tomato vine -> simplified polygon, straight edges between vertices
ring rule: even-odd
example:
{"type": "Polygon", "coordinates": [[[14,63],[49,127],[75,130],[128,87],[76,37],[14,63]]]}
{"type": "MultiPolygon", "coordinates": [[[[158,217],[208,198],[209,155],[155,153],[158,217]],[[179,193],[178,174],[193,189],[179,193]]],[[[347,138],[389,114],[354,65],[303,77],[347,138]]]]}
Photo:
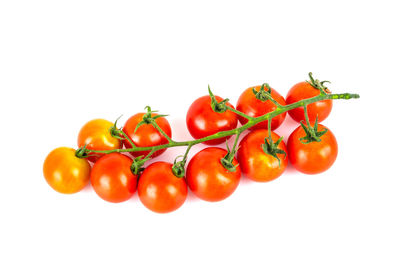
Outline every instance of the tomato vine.
{"type": "MultiPolygon", "coordinates": [[[[346,100],[359,98],[358,94],[345,93],[339,94],[331,94],[323,84],[328,81],[319,82],[313,79],[310,72],[310,84],[320,91],[319,95],[286,105],[281,105],[271,97],[271,89],[267,83],[263,84],[258,92],[254,89],[253,91],[257,98],[265,101],[270,100],[276,105],[276,109],[268,113],[258,117],[251,117],[227,105],[227,99],[217,102],[209,87],[209,94],[212,100],[211,105],[215,112],[225,112],[227,109],[248,120],[245,124],[240,127],[231,130],[223,131],[199,139],[184,141],[176,141],[170,138],[157,124],[155,120],[158,117],[162,117],[166,115],[157,115],[152,117],[153,112],[150,107],[146,106],[147,113],[143,116],[143,120],[138,127],[143,124],[150,124],[160,132],[169,142],[161,145],[142,147],[136,146],[126,133],[117,127],[117,123],[118,119],[110,129],[111,135],[121,140],[125,139],[131,144],[131,148],[104,150],[95,150],[89,149],[85,146],[78,148],[75,155],[79,158],[89,157],[92,154],[105,154],[126,152],[149,151],[149,153],[146,157],[140,156],[135,158],[131,168],[134,174],[139,174],[143,169],[142,167],[145,162],[150,159],[151,154],[159,150],[173,147],[184,146],[188,146],[184,155],[178,157],[175,161],[172,168],[173,173],[178,177],[183,177],[185,173],[185,166],[189,150],[195,145],[204,142],[229,136],[236,135],[233,147],[230,149],[227,143],[228,154],[220,160],[226,169],[230,171],[235,171],[236,167],[232,163],[237,148],[239,137],[244,131],[261,122],[268,121],[268,138],[265,138],[264,152],[276,157],[276,153],[283,153],[277,148],[278,142],[274,144],[271,137],[271,119],[281,114],[300,107],[304,108],[305,117],[307,126],[301,123],[307,135],[301,139],[307,141],[303,143],[312,142],[318,142],[320,136],[324,134],[324,131],[317,132],[316,126],[312,127],[309,121],[307,113],[307,105],[317,102],[330,99],[333,100],[342,99],[346,100]],[[180,157],[183,159],[178,161],[180,157]]],[[[319,125],[316,120],[315,125],[319,125]]]]}

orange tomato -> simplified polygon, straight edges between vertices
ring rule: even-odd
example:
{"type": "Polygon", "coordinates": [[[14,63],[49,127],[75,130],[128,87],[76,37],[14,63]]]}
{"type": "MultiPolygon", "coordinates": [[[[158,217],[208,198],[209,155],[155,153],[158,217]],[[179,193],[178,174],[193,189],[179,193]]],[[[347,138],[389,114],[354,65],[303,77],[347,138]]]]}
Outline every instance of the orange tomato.
{"type": "MultiPolygon", "coordinates": [[[[95,119],[86,123],[81,129],[78,136],[78,147],[82,147],[86,144],[88,149],[95,150],[112,150],[121,148],[122,144],[121,140],[111,136],[109,129],[113,126],[112,122],[102,119],[95,119]]],[[[92,154],[87,160],[94,162],[104,154],[92,154]]]]}
{"type": "Polygon", "coordinates": [[[83,189],[88,183],[90,176],[90,165],[86,159],[78,158],[75,155],[75,149],[64,147],[59,147],[50,152],[44,161],[43,170],[44,177],[49,185],[56,191],[61,193],[70,194],[75,193],[83,189]]]}

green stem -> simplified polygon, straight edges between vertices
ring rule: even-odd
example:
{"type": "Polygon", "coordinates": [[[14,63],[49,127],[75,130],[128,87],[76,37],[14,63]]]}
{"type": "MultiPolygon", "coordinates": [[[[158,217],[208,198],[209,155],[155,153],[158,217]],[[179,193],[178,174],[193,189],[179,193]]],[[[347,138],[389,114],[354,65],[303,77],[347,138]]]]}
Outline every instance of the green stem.
{"type": "Polygon", "coordinates": [[[272,118],[290,110],[306,105],[320,101],[328,99],[336,100],[337,99],[350,99],[359,98],[359,94],[353,94],[345,93],[343,94],[326,94],[328,95],[321,94],[317,96],[299,101],[285,106],[278,107],[273,111],[258,117],[249,117],[248,122],[244,125],[238,128],[230,130],[220,132],[203,138],[187,141],[176,142],[171,140],[169,143],[161,145],[146,147],[135,147],[127,149],[101,150],[87,150],[88,153],[102,153],[107,154],[115,152],[130,152],[152,150],[158,150],[172,147],[185,146],[191,146],[207,141],[225,137],[233,135],[243,131],[263,121],[267,120],[271,120],[272,118]]]}
{"type": "Polygon", "coordinates": [[[235,151],[238,143],[239,138],[242,132],[243,131],[238,131],[236,135],[233,147],[232,147],[231,151],[235,151]]]}
{"type": "Polygon", "coordinates": [[[155,121],[156,120],[151,120],[151,123],[153,126],[154,127],[170,142],[168,143],[174,143],[176,142],[172,140],[162,129],[155,121]]]}
{"type": "Polygon", "coordinates": [[[186,150],[184,155],[183,156],[182,162],[183,161],[185,163],[186,163],[187,157],[189,152],[193,145],[194,144],[189,144],[186,150]]]}
{"type": "Polygon", "coordinates": [[[146,156],[143,160],[146,161],[149,159],[150,159],[151,155],[155,152],[157,151],[157,150],[153,148],[146,156]]]}
{"type": "Polygon", "coordinates": [[[271,124],[272,119],[269,119],[268,122],[268,139],[271,145],[273,143],[272,139],[272,135],[271,124]]]}
{"type": "Polygon", "coordinates": [[[267,94],[268,99],[272,101],[277,107],[284,107],[279,103],[269,94],[267,94]]]}
{"type": "Polygon", "coordinates": [[[305,103],[304,108],[304,115],[306,122],[306,123],[308,127],[308,128],[312,128],[310,123],[308,114],[307,110],[307,106],[305,103]]]}
{"type": "Polygon", "coordinates": [[[133,148],[136,147],[136,146],[131,138],[122,130],[120,132],[124,137],[129,142],[133,148]]]}
{"type": "Polygon", "coordinates": [[[248,115],[233,108],[229,106],[227,106],[227,109],[235,113],[240,116],[250,120],[251,119],[255,118],[248,115]]]}

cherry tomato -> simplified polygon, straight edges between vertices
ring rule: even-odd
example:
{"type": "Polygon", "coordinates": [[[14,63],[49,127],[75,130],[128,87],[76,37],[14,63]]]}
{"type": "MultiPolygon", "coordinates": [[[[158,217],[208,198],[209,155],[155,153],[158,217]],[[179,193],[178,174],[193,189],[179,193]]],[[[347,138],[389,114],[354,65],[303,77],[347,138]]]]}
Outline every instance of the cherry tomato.
{"type": "MultiPolygon", "coordinates": [[[[187,127],[189,131],[193,138],[198,139],[223,131],[230,130],[236,128],[237,124],[237,118],[236,114],[228,110],[222,113],[215,112],[211,106],[211,97],[207,95],[199,98],[192,103],[187,113],[186,119],[187,127]]],[[[204,142],[205,144],[212,145],[219,144],[230,138],[230,136],[227,137],[211,140],[204,142]]],[[[223,100],[220,96],[214,96],[219,103],[223,100]]],[[[227,105],[233,108],[233,106],[227,101],[227,105]]]]}
{"type": "MultiPolygon", "coordinates": [[[[256,98],[255,94],[253,92],[253,88],[255,88],[258,92],[262,86],[255,86],[257,87],[251,87],[245,90],[241,95],[238,100],[236,109],[244,113],[249,116],[254,117],[258,117],[270,112],[274,111],[277,107],[271,100],[262,101],[256,98]]],[[[283,122],[286,116],[286,112],[274,117],[271,121],[271,129],[273,130],[279,127],[283,122]]],[[[282,105],[286,105],[285,99],[275,90],[271,88],[271,95],[278,103],[282,105]]],[[[264,129],[268,129],[268,121],[264,121],[253,126],[248,130],[264,129]]],[[[242,125],[246,124],[248,120],[240,115],[239,120],[242,125]]]]}
{"type": "MultiPolygon", "coordinates": [[[[155,128],[150,124],[144,124],[139,127],[135,133],[136,125],[141,122],[143,117],[146,113],[138,113],[129,118],[123,127],[123,131],[132,139],[134,144],[138,147],[144,147],[160,145],[168,143],[168,140],[155,128]]],[[[171,128],[169,123],[164,117],[160,117],[155,119],[155,121],[162,130],[171,138],[171,128]]],[[[138,151],[130,153],[135,157],[137,157],[141,155],[146,156],[150,151],[138,151]]],[[[163,153],[167,149],[161,149],[152,154],[152,157],[155,157],[163,153]]],[[[124,144],[127,149],[132,147],[128,140],[124,140],[124,144]]],[[[153,117],[159,114],[153,113],[152,116],[153,117]]]]}
{"type": "Polygon", "coordinates": [[[75,157],[75,149],[64,147],[59,147],[50,152],[44,161],[43,170],[44,177],[49,185],[58,192],[68,194],[76,193],[84,188],[88,184],[90,173],[90,165],[86,159],[75,157]]]}
{"type": "MultiPolygon", "coordinates": [[[[109,150],[118,149],[122,147],[122,143],[119,139],[112,137],[109,130],[113,125],[113,123],[103,119],[95,119],[86,123],[81,129],[78,136],[78,147],[82,147],[87,144],[86,148],[93,150],[109,150]]],[[[102,156],[102,154],[94,154],[86,159],[95,162],[98,158],[102,156]]]]}
{"type": "Polygon", "coordinates": [[[128,156],[118,153],[110,153],[112,154],[107,154],[100,158],[93,166],[90,177],[92,186],[96,193],[104,200],[115,203],[123,202],[131,198],[136,189],[137,183],[137,176],[132,173],[130,168],[133,161],[128,156]]]}
{"type": "MultiPolygon", "coordinates": [[[[231,195],[235,190],[239,183],[241,175],[241,171],[239,166],[236,167],[236,171],[231,172],[224,168],[220,160],[227,154],[227,151],[223,149],[215,147],[208,147],[197,153],[189,162],[186,173],[187,174],[186,179],[189,187],[194,194],[201,199],[208,201],[219,201],[224,199],[231,195]]],[[[235,166],[239,164],[235,158],[232,162],[235,166]]]]}
{"type": "MultiPolygon", "coordinates": [[[[299,101],[319,95],[320,91],[312,86],[307,82],[306,81],[295,84],[289,91],[286,98],[286,102],[288,105],[299,101]]],[[[315,121],[318,114],[318,121],[321,122],[327,118],[330,113],[332,109],[332,100],[328,100],[318,101],[307,106],[307,113],[309,117],[310,122],[314,123],[315,121]]],[[[305,121],[304,112],[304,107],[300,107],[295,109],[288,111],[289,114],[296,122],[305,121]]]]}
{"type": "MultiPolygon", "coordinates": [[[[237,156],[242,171],[249,179],[259,182],[266,182],[271,181],[279,177],[284,171],[288,163],[288,157],[284,154],[276,154],[280,161],[271,155],[264,152],[262,145],[266,142],[264,141],[268,136],[268,130],[264,129],[258,129],[260,130],[253,131],[246,135],[239,144],[239,148],[237,156]]],[[[282,140],[277,147],[287,154],[286,146],[282,140]]],[[[280,138],[276,133],[272,132],[271,136],[274,143],[280,138]]]]}
{"type": "Polygon", "coordinates": [[[338,147],[336,139],[333,133],[326,127],[322,125],[318,124],[318,131],[322,131],[324,129],[328,129],[326,133],[320,137],[321,141],[315,141],[305,144],[298,139],[306,136],[304,129],[300,126],[293,131],[289,137],[287,145],[288,149],[289,160],[294,167],[300,172],[308,174],[315,174],[323,172],[330,168],[335,161],[338,151],[338,147]]]}
{"type": "Polygon", "coordinates": [[[138,188],[138,194],[141,201],[148,209],[158,213],[166,213],[171,212],[177,209],[185,202],[187,195],[187,186],[184,178],[179,178],[174,175],[172,171],[172,164],[165,162],[154,162],[146,168],[140,177],[138,188]]]}

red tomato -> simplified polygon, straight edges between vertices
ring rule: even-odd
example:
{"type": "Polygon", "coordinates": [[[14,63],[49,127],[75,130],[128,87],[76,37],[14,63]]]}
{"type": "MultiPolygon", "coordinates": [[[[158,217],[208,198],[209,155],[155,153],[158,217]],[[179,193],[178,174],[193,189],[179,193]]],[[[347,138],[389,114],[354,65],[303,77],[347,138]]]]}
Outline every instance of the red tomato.
{"type": "MultiPolygon", "coordinates": [[[[143,117],[146,113],[138,113],[129,118],[123,127],[123,131],[132,139],[134,144],[138,147],[142,147],[155,146],[169,143],[168,140],[155,128],[150,124],[142,124],[134,133],[137,124],[141,122],[143,117]]],[[[160,117],[154,120],[162,130],[171,138],[171,128],[169,123],[164,117],[160,117]]],[[[137,157],[141,155],[146,156],[150,151],[138,151],[130,153],[135,157],[137,157]]],[[[152,157],[155,157],[163,153],[167,149],[161,149],[152,154],[152,157]]],[[[124,144],[126,148],[132,148],[131,144],[126,140],[124,140],[124,144]]],[[[153,117],[159,114],[153,113],[152,116],[153,117]]]]}
{"type": "Polygon", "coordinates": [[[68,194],[76,193],[84,188],[88,184],[90,172],[90,165],[86,159],[75,157],[75,149],[64,147],[59,147],[50,152],[46,158],[43,167],[43,173],[47,182],[52,188],[58,192],[68,194]]]}
{"type": "Polygon", "coordinates": [[[294,167],[300,172],[308,174],[315,174],[323,172],[330,168],[335,161],[338,151],[338,147],[336,139],[332,132],[326,127],[322,125],[318,124],[318,132],[324,129],[328,129],[326,133],[320,137],[321,141],[319,142],[315,141],[305,144],[298,139],[306,136],[306,134],[301,126],[295,129],[289,137],[287,145],[288,149],[289,160],[294,167]]]}
{"type": "MultiPolygon", "coordinates": [[[[86,123],[81,129],[78,136],[78,147],[83,147],[85,144],[87,149],[96,150],[112,150],[121,148],[122,143],[119,139],[112,137],[109,130],[113,125],[113,123],[103,119],[95,119],[86,123]]],[[[94,162],[104,154],[94,154],[86,159],[94,162]]]]}
{"type": "MultiPolygon", "coordinates": [[[[236,171],[230,172],[226,169],[225,169],[220,160],[227,154],[227,151],[223,149],[215,147],[208,147],[197,153],[189,162],[186,173],[186,179],[189,187],[194,194],[201,199],[208,201],[219,201],[225,199],[233,193],[239,184],[241,173],[240,166],[236,167],[236,171]]],[[[238,163],[235,158],[232,163],[236,166],[238,163]]]]}
{"type": "MultiPolygon", "coordinates": [[[[198,139],[217,133],[221,131],[231,130],[237,127],[237,118],[236,114],[228,110],[222,113],[215,112],[211,106],[211,97],[207,95],[199,98],[192,103],[187,113],[186,119],[187,127],[189,131],[193,138],[198,139]]],[[[230,136],[227,137],[211,140],[204,142],[205,144],[212,145],[219,144],[230,138],[230,136]]],[[[223,100],[220,96],[214,96],[219,103],[223,100]]],[[[226,104],[233,108],[233,106],[228,102],[226,104]]]]}
{"type": "Polygon", "coordinates": [[[90,177],[92,186],[96,193],[104,200],[110,202],[117,203],[125,201],[132,197],[136,189],[137,183],[137,176],[132,173],[130,168],[133,161],[128,156],[117,153],[113,153],[102,156],[94,165],[90,177]]]}
{"type": "MultiPolygon", "coordinates": [[[[258,117],[273,111],[278,107],[270,100],[262,101],[256,98],[255,94],[253,92],[253,88],[255,88],[258,92],[262,86],[255,86],[257,87],[251,87],[245,90],[241,95],[238,100],[236,109],[251,117],[258,117]]],[[[271,130],[278,128],[283,122],[286,116],[286,112],[274,117],[271,121],[271,130]]],[[[271,95],[278,103],[282,105],[286,105],[285,99],[275,90],[271,88],[271,95]]],[[[268,129],[268,121],[264,121],[257,124],[250,128],[249,130],[264,129],[268,129]]],[[[248,120],[242,116],[238,116],[239,120],[242,125],[246,124],[248,120]]]]}
{"type": "MultiPolygon", "coordinates": [[[[264,152],[262,145],[266,142],[264,141],[268,136],[268,130],[260,129],[259,130],[253,131],[246,135],[239,144],[239,148],[237,156],[242,171],[249,179],[259,182],[267,182],[277,178],[285,171],[288,161],[286,154],[276,154],[280,160],[280,162],[274,157],[264,152]]],[[[286,146],[282,140],[277,147],[287,154],[286,146]]],[[[271,135],[273,142],[276,142],[280,137],[272,131],[271,135]]]]}
{"type": "Polygon", "coordinates": [[[138,194],[141,201],[147,208],[155,212],[162,213],[166,213],[171,212],[177,209],[185,202],[187,195],[187,186],[184,178],[179,178],[174,175],[172,171],[172,164],[165,162],[155,162],[148,166],[140,176],[138,188],[138,194]]]}
{"type": "MultiPolygon", "coordinates": [[[[307,82],[305,81],[297,84],[292,87],[289,91],[286,98],[286,102],[288,105],[299,101],[319,95],[320,93],[319,89],[315,88],[307,82]]],[[[332,100],[328,100],[318,101],[307,106],[307,113],[309,117],[310,122],[314,123],[315,121],[318,114],[318,122],[321,122],[327,118],[330,113],[332,109],[332,100]]],[[[305,121],[304,112],[304,107],[300,107],[288,111],[289,114],[296,122],[305,121]]]]}

